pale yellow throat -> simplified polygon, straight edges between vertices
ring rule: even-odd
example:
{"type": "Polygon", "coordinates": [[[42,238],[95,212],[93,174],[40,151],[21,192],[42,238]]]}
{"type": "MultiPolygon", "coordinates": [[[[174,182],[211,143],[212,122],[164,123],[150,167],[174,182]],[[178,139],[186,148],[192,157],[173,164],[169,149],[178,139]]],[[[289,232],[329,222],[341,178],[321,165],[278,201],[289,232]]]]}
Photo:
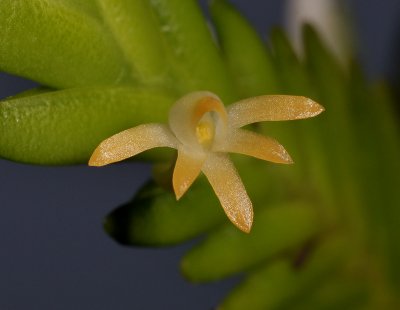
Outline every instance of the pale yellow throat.
{"type": "Polygon", "coordinates": [[[198,142],[205,148],[207,148],[207,149],[211,147],[214,140],[215,132],[215,126],[213,122],[212,121],[200,120],[196,127],[196,134],[198,142]]]}

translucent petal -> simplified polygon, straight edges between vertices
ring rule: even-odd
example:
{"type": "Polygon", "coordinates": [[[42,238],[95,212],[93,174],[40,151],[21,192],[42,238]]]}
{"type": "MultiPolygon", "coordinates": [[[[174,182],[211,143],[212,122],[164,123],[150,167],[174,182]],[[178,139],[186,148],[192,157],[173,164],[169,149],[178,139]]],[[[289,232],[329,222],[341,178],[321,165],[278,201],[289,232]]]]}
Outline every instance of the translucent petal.
{"type": "Polygon", "coordinates": [[[215,112],[222,121],[226,124],[227,118],[227,114],[224,106],[218,97],[211,92],[203,91],[194,92],[187,95],[178,100],[171,108],[169,115],[169,126],[179,141],[183,144],[190,147],[200,149],[202,148],[197,138],[196,131],[196,127],[205,114],[209,112],[215,112]]]}
{"type": "Polygon", "coordinates": [[[233,127],[241,127],[252,123],[264,121],[272,121],[293,120],[313,117],[324,111],[324,108],[319,104],[308,98],[300,96],[276,95],[265,95],[267,96],[262,96],[245,99],[237,102],[231,105],[227,108],[229,119],[229,124],[233,127]]]}
{"type": "Polygon", "coordinates": [[[174,190],[177,200],[179,200],[196,179],[200,173],[205,159],[205,154],[195,154],[186,150],[183,148],[178,148],[178,156],[174,170],[173,175],[173,186],[174,190]]]}
{"type": "Polygon", "coordinates": [[[274,138],[266,137],[250,131],[241,129],[233,129],[230,133],[226,141],[222,145],[218,145],[215,151],[220,152],[229,152],[242,154],[277,163],[289,164],[293,163],[292,159],[283,146],[278,143],[274,138]]]}
{"type": "Polygon", "coordinates": [[[178,142],[169,129],[168,126],[160,124],[144,124],[126,130],[114,135],[100,143],[93,153],[89,161],[89,166],[101,166],[120,161],[136,155],[144,151],[157,147],[166,147],[177,148],[178,142]]]}
{"type": "Polygon", "coordinates": [[[249,198],[241,180],[235,168],[226,154],[217,154],[211,153],[205,162],[202,169],[214,190],[226,214],[233,224],[243,231],[249,234],[253,221],[253,211],[252,204],[249,198]]]}

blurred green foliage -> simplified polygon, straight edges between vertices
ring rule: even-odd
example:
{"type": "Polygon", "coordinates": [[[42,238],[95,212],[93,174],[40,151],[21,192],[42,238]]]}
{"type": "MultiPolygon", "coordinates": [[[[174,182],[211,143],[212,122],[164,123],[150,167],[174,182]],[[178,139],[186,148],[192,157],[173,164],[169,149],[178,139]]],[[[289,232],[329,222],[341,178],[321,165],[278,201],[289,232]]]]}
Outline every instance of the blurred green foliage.
{"type": "Polygon", "coordinates": [[[94,147],[102,140],[121,130],[141,123],[166,121],[169,106],[182,95],[193,90],[207,90],[215,92],[228,104],[240,98],[264,94],[276,93],[308,96],[325,106],[326,112],[316,119],[287,123],[264,123],[253,129],[279,139],[298,164],[289,167],[270,164],[238,156],[233,157],[255,207],[255,223],[251,235],[245,235],[228,223],[209,185],[200,178],[180,201],[176,202],[170,188],[172,156],[167,152],[150,152],[141,158],[161,162],[154,168],[154,180],[144,186],[130,202],[110,213],[105,222],[105,230],[119,242],[130,245],[166,246],[180,243],[203,234],[205,238],[182,258],[182,272],[191,282],[213,281],[239,273],[244,275],[243,281],[221,304],[220,309],[400,309],[400,199],[398,193],[400,182],[400,145],[398,121],[391,95],[384,84],[370,85],[354,59],[348,68],[343,68],[310,26],[304,28],[304,59],[297,58],[283,30],[273,29],[266,45],[247,21],[225,0],[216,0],[210,5],[216,43],[196,2],[192,0],[94,0],[82,2],[74,0],[1,0],[0,5],[0,70],[32,79],[46,86],[0,101],[0,156],[12,160],[35,164],[70,164],[85,163],[94,147]]]}

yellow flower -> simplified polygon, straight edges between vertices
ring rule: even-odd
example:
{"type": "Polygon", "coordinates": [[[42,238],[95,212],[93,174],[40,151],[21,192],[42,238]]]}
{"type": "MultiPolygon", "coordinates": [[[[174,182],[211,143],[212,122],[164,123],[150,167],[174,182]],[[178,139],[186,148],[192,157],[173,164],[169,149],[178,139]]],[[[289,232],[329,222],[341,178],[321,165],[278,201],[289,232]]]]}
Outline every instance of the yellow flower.
{"type": "Polygon", "coordinates": [[[173,174],[173,187],[177,200],[184,194],[201,172],[204,173],[214,190],[226,214],[233,224],[243,231],[249,233],[253,220],[253,207],[239,176],[228,156],[228,152],[238,153],[277,163],[291,164],[292,160],[284,148],[275,140],[241,128],[246,125],[257,122],[301,119],[316,116],[324,110],[322,106],[305,97],[277,95],[250,98],[239,101],[225,108],[221,101],[215,94],[205,91],[191,93],[180,99],[171,107],[168,124],[159,124],[153,123],[140,125],[121,132],[105,140],[96,148],[89,161],[89,166],[101,166],[126,159],[149,149],[157,147],[170,147],[179,150],[173,174]]]}

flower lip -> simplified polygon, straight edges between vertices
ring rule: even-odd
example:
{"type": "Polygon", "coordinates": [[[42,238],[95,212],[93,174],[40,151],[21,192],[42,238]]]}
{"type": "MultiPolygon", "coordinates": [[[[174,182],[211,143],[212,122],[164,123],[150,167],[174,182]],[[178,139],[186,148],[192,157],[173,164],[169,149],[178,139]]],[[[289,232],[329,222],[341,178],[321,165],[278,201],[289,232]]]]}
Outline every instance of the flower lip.
{"type": "Polygon", "coordinates": [[[228,122],[227,121],[227,113],[225,109],[225,108],[218,97],[217,99],[215,95],[213,96],[206,96],[197,101],[195,106],[194,107],[192,117],[192,122],[193,124],[197,124],[205,114],[210,112],[214,112],[218,113],[224,123],[228,122]]]}
{"type": "Polygon", "coordinates": [[[179,141],[184,145],[195,148],[200,151],[211,150],[215,140],[221,140],[226,132],[228,117],[225,107],[217,96],[209,92],[203,91],[193,93],[189,96],[185,96],[178,101],[171,109],[169,116],[169,125],[171,130],[179,141]]]}

